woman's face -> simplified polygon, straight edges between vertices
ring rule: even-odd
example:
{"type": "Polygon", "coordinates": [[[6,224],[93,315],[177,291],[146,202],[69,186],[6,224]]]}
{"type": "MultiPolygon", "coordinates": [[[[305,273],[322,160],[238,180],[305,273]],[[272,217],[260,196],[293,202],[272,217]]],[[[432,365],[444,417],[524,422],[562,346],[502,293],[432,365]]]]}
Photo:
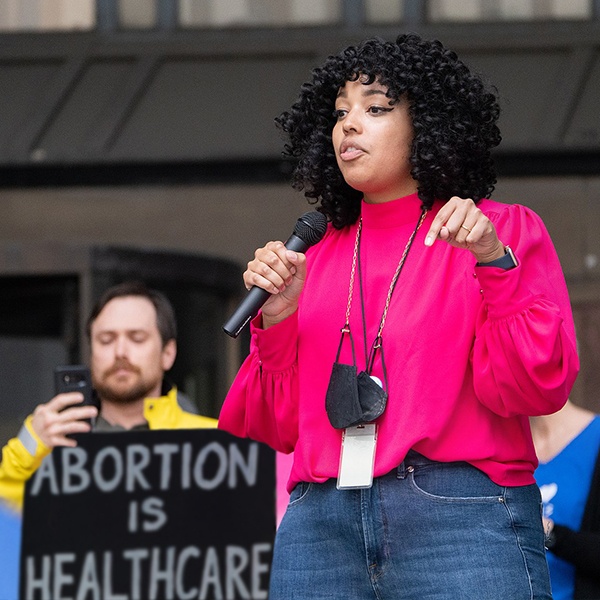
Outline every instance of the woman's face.
{"type": "Polygon", "coordinates": [[[332,139],[337,162],[346,182],[353,188],[362,192],[366,202],[373,203],[385,202],[417,192],[417,183],[410,175],[411,166],[409,162],[413,130],[406,100],[402,99],[393,105],[386,95],[387,88],[376,82],[366,85],[359,80],[349,81],[339,90],[335,105],[338,117],[332,135],[332,139]]]}

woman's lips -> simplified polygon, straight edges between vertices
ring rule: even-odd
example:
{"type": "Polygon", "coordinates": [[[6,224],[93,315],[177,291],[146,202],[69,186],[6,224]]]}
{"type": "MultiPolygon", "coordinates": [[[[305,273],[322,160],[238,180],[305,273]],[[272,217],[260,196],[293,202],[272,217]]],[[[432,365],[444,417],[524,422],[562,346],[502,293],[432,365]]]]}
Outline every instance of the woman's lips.
{"type": "Polygon", "coordinates": [[[345,161],[349,161],[354,160],[365,153],[365,150],[359,146],[355,144],[349,143],[343,143],[340,149],[340,156],[341,160],[345,161]]]}

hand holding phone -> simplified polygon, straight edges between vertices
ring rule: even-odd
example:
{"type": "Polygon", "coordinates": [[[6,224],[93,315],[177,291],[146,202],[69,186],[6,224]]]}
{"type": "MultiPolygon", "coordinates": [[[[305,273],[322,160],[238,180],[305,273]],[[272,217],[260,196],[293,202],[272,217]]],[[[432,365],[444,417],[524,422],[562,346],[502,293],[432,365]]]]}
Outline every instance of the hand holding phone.
{"type": "MultiPolygon", "coordinates": [[[[93,390],[91,380],[91,374],[89,368],[84,365],[62,365],[56,367],[54,372],[55,386],[55,394],[74,392],[80,392],[83,396],[83,401],[79,404],[72,405],[75,406],[96,406],[99,410],[99,404],[96,399],[93,390]]],[[[90,418],[84,420],[91,424],[90,418]]]]}
{"type": "Polygon", "coordinates": [[[46,403],[38,405],[32,413],[31,426],[34,432],[47,447],[66,446],[72,447],[76,446],[76,440],[72,438],[73,434],[84,433],[90,431],[92,424],[92,419],[98,414],[99,404],[92,388],[90,370],[83,365],[67,365],[56,367],[54,372],[55,396],[46,403]],[[93,411],[89,406],[93,406],[97,409],[93,411]]]}

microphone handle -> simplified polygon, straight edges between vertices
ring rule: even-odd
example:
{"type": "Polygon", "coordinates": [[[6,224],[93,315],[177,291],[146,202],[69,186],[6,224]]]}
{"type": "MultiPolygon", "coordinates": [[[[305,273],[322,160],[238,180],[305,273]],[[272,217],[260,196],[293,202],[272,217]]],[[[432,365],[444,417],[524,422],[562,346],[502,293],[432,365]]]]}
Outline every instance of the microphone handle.
{"type": "MultiPolygon", "coordinates": [[[[235,311],[223,326],[224,332],[236,339],[247,323],[257,315],[259,310],[271,295],[268,291],[254,285],[248,292],[247,295],[235,311]]],[[[285,246],[288,250],[303,253],[307,250],[309,246],[306,242],[296,235],[292,234],[289,239],[285,242],[285,246]]]]}

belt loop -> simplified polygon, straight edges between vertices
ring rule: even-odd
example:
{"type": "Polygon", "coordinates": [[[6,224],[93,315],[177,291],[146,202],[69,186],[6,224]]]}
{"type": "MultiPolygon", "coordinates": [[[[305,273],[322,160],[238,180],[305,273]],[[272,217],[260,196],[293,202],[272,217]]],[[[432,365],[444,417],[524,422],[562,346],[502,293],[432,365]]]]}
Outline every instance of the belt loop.
{"type": "Polygon", "coordinates": [[[406,472],[405,460],[403,460],[400,464],[397,469],[397,479],[398,479],[402,480],[406,478],[407,473],[406,472]]]}

